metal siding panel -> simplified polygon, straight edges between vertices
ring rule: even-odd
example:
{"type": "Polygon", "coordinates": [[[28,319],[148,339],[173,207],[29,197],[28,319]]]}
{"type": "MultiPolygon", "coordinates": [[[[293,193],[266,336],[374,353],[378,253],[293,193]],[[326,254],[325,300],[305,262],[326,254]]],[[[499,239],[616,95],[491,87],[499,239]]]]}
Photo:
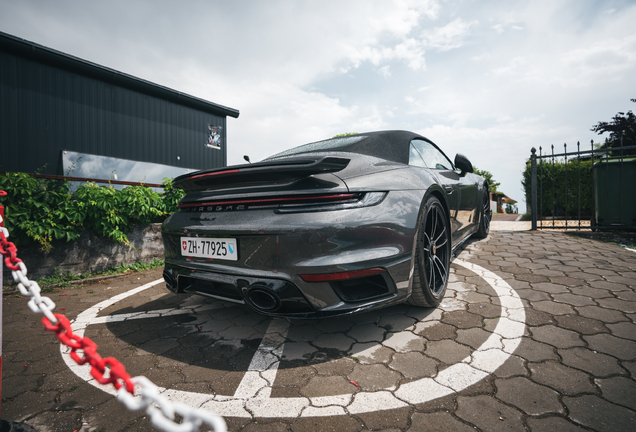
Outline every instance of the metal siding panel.
{"type": "Polygon", "coordinates": [[[0,53],[0,90],[2,113],[0,120],[2,147],[0,157],[2,169],[32,172],[48,163],[47,172],[62,174],[59,164],[60,150],[65,149],[80,152],[200,169],[225,166],[227,158],[227,141],[226,118],[146,95],[5,53],[0,53]],[[218,151],[205,147],[208,124],[222,126],[222,150],[218,151]]]}

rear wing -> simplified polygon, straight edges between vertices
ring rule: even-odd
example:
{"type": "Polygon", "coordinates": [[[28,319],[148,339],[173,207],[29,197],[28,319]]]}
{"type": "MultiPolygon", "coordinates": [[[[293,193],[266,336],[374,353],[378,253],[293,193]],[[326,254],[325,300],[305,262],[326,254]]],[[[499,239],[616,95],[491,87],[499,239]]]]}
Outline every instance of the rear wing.
{"type": "Polygon", "coordinates": [[[338,172],[345,168],[349,163],[351,159],[325,156],[317,158],[294,158],[261,162],[252,164],[239,165],[195,172],[183,175],[174,179],[173,183],[174,187],[183,189],[187,192],[196,191],[213,190],[239,186],[256,186],[270,184],[284,184],[298,179],[316,174],[338,172]]]}

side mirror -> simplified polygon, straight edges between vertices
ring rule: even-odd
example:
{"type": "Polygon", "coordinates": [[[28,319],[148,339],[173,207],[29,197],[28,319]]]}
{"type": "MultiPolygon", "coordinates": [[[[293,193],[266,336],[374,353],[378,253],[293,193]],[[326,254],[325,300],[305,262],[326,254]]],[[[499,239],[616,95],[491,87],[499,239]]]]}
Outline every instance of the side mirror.
{"type": "Polygon", "coordinates": [[[463,176],[466,173],[473,173],[474,171],[473,167],[471,163],[466,156],[465,156],[461,154],[457,153],[455,157],[454,164],[461,172],[463,176]]]}
{"type": "Polygon", "coordinates": [[[246,162],[251,163],[250,159],[248,155],[244,155],[244,157],[243,157],[245,161],[248,161],[246,162]]]}

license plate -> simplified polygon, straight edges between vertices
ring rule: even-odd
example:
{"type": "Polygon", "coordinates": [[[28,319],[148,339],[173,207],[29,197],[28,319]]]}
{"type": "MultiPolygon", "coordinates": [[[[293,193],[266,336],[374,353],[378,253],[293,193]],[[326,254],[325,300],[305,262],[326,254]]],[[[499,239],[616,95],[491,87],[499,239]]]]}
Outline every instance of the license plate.
{"type": "Polygon", "coordinates": [[[237,261],[238,258],[237,247],[237,241],[233,238],[204,238],[180,237],[181,251],[181,255],[185,256],[237,261]]]}

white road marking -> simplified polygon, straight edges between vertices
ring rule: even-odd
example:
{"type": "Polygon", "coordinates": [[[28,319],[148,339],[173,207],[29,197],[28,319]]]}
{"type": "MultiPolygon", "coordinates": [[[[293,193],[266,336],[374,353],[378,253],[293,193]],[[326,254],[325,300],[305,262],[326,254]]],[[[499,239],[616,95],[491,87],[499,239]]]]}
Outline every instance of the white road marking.
{"type": "MultiPolygon", "coordinates": [[[[462,390],[479,382],[497,369],[512,355],[519,345],[525,330],[525,309],[517,293],[499,276],[479,266],[457,258],[453,262],[472,271],[485,280],[498,295],[501,305],[501,316],[493,332],[483,344],[461,361],[447,368],[432,378],[423,378],[400,386],[397,390],[387,389],[376,392],[357,392],[353,398],[351,394],[306,398],[302,397],[282,398],[271,398],[271,391],[283,350],[289,323],[281,319],[273,319],[264,338],[234,396],[212,395],[161,388],[164,395],[172,400],[209,410],[226,417],[254,417],[275,418],[304,416],[308,417],[342,415],[348,413],[361,413],[392,409],[427,402],[462,390]]],[[[174,310],[165,310],[119,315],[108,317],[97,317],[98,313],[105,308],[162,282],[158,280],[97,304],[78,315],[74,325],[79,336],[83,336],[86,326],[99,322],[112,322],[179,314],[174,310]]],[[[62,357],[73,372],[96,387],[111,394],[116,394],[110,387],[105,388],[92,379],[87,366],[77,366],[67,354],[62,357]]],[[[210,307],[189,307],[178,313],[196,313],[210,307]]],[[[68,353],[69,349],[61,346],[62,355],[68,353]]]]}

